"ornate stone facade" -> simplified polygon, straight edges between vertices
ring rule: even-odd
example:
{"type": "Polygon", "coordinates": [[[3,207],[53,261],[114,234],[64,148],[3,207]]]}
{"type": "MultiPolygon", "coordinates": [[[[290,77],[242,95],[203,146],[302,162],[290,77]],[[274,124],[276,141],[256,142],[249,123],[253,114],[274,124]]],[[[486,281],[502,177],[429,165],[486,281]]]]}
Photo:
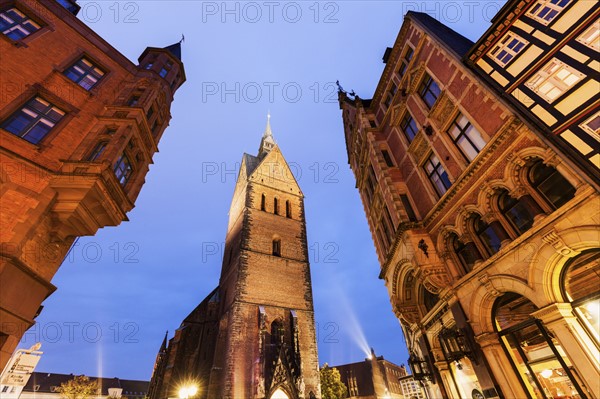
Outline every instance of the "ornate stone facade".
{"type": "Polygon", "coordinates": [[[373,238],[392,307],[401,324],[416,368],[420,364],[426,372],[420,374],[432,398],[510,398],[571,396],[577,398],[600,397],[599,326],[600,198],[584,171],[549,143],[542,132],[526,122],[470,69],[463,58],[475,44],[425,14],[409,11],[393,48],[387,52],[386,66],[372,100],[364,100],[340,90],[340,101],[350,166],[355,175],[373,238]]]}

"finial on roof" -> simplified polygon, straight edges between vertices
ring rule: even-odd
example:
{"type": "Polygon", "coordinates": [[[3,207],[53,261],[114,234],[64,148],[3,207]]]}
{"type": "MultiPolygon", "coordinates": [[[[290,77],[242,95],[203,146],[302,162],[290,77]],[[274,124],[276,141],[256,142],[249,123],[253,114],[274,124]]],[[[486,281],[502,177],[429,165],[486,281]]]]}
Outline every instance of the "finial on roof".
{"type": "Polygon", "coordinates": [[[259,149],[258,156],[261,157],[265,155],[275,146],[275,142],[273,137],[270,122],[271,115],[269,110],[267,116],[267,123],[260,145],[259,149]]]}

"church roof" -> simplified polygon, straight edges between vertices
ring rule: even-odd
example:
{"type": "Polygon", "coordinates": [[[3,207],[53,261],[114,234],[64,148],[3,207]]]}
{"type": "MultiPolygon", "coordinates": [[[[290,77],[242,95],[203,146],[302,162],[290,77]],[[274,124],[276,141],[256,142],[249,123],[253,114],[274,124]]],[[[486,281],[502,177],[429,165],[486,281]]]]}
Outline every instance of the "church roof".
{"type": "Polygon", "coordinates": [[[245,153],[243,155],[243,161],[245,161],[246,167],[246,176],[250,176],[256,168],[260,163],[260,159],[259,158],[249,154],[245,153]]]}

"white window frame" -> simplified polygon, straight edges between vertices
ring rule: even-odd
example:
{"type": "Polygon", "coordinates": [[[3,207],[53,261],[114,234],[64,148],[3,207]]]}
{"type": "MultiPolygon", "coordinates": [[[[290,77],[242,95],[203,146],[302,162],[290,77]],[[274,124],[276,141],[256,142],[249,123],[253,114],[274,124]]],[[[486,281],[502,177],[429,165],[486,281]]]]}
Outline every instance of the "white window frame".
{"type": "Polygon", "coordinates": [[[597,118],[600,118],[600,111],[597,111],[597,112],[580,124],[581,129],[585,131],[585,132],[589,134],[598,141],[600,142],[600,131],[596,131],[592,129],[589,125],[589,123],[593,120],[597,118]]]}
{"type": "Polygon", "coordinates": [[[596,19],[587,29],[576,38],[576,42],[577,41],[594,50],[600,52],[600,19],[596,19]]]}
{"type": "Polygon", "coordinates": [[[583,73],[555,58],[553,58],[533,75],[524,85],[529,88],[549,103],[552,103],[569,91],[586,76],[583,73]],[[557,90],[561,93],[557,95],[549,94],[557,90]],[[572,80],[571,76],[575,76],[577,80],[572,80]]]}
{"type": "Polygon", "coordinates": [[[538,0],[528,9],[527,16],[545,25],[549,24],[558,17],[563,10],[572,0],[538,0]],[[549,8],[549,12],[556,11],[555,15],[549,19],[539,16],[540,13],[549,8]],[[559,4],[564,1],[568,1],[563,5],[559,4]]]}
{"type": "Polygon", "coordinates": [[[490,53],[491,58],[493,58],[496,63],[501,66],[505,66],[518,56],[518,55],[529,43],[529,42],[513,32],[509,32],[501,38],[498,42],[495,47],[490,53]],[[497,56],[504,51],[505,51],[511,57],[506,61],[504,61],[497,56]],[[522,45],[519,50],[514,51],[514,47],[518,47],[520,43],[522,45]],[[510,46],[515,39],[518,43],[512,47],[510,46]]]}

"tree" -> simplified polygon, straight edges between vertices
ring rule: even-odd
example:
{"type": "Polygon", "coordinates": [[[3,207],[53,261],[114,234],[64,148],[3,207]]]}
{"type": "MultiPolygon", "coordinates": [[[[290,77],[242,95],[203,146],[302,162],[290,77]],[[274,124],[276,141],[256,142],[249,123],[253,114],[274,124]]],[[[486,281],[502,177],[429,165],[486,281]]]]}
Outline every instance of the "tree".
{"type": "Polygon", "coordinates": [[[82,375],[80,376],[76,376],[72,379],[66,382],[62,383],[58,390],[62,398],[67,399],[86,399],[91,397],[95,397],[98,395],[99,387],[97,380],[92,381],[86,376],[82,375]]]}
{"type": "Polygon", "coordinates": [[[324,399],[341,399],[346,397],[347,392],[347,388],[341,380],[341,376],[339,372],[336,368],[330,368],[326,362],[320,370],[321,389],[322,397],[324,399]]]}

